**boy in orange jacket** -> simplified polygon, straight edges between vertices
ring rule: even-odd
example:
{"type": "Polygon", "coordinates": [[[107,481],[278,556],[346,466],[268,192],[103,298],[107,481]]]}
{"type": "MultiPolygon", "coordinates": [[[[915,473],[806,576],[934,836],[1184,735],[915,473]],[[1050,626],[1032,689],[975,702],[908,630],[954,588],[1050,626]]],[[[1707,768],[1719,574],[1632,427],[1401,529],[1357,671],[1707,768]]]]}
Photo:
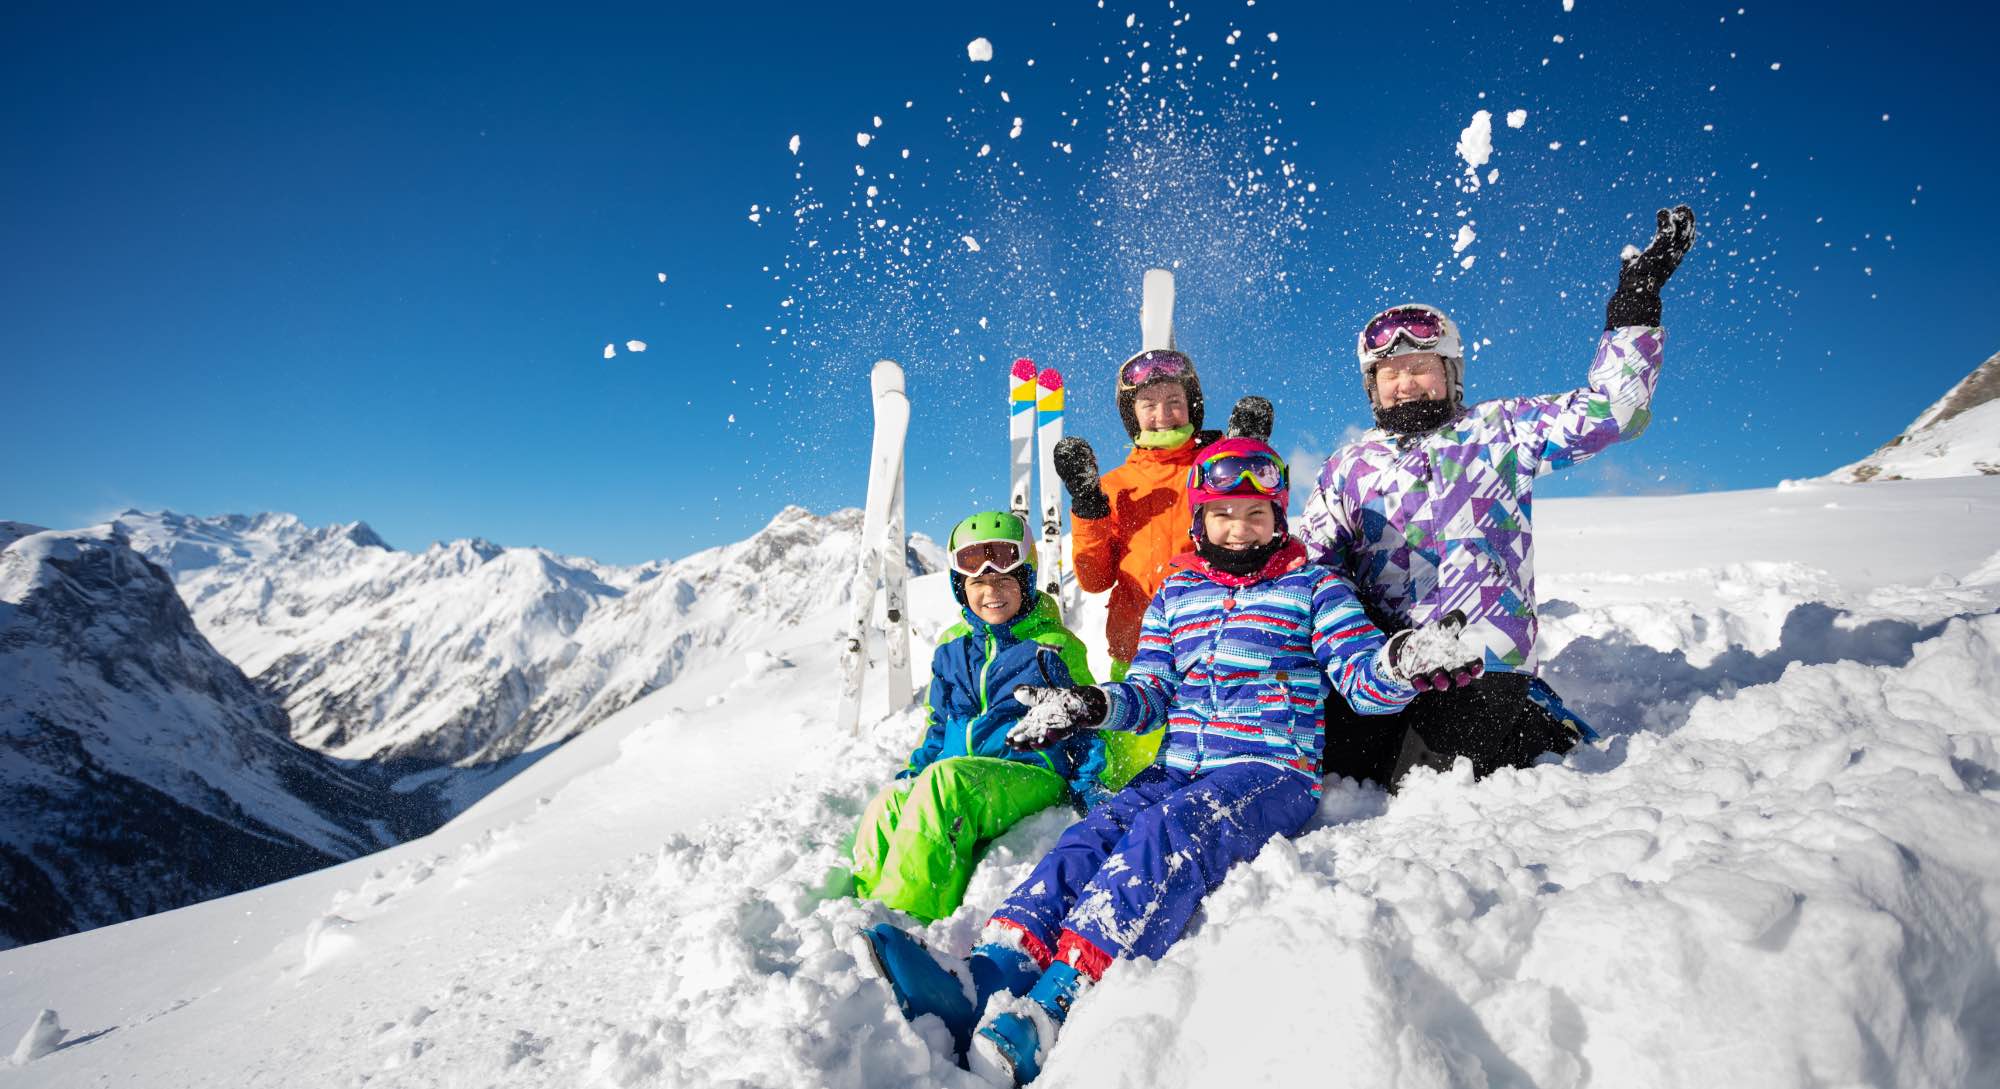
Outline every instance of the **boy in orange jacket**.
{"type": "MultiPolygon", "coordinates": [[[[1140,352],[1118,369],[1116,392],[1118,410],[1133,445],[1123,464],[1100,476],[1094,451],[1084,438],[1063,438],[1053,453],[1055,468],[1071,497],[1073,564],[1079,585],[1087,592],[1111,591],[1106,629],[1114,681],[1121,679],[1136,653],[1142,618],[1155,593],[1173,571],[1170,560],[1187,550],[1192,522],[1188,512],[1186,478],[1200,450],[1219,435],[1201,431],[1204,399],[1194,366],[1188,355],[1169,348],[1140,352]]],[[[1100,780],[1113,791],[1153,762],[1162,734],[1113,734],[1107,737],[1107,764],[1100,780]]],[[[1228,434],[1268,440],[1272,421],[1271,402],[1255,396],[1240,399],[1231,415],[1228,434]]]]}

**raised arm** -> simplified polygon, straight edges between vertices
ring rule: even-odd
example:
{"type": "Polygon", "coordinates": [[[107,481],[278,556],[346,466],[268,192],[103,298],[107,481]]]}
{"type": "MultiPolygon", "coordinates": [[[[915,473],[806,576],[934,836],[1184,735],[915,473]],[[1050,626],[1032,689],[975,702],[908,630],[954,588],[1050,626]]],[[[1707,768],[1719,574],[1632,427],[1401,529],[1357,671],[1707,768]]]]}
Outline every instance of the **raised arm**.
{"type": "Polygon", "coordinates": [[[1657,212],[1657,234],[1643,252],[1629,247],[1621,262],[1619,284],[1607,306],[1606,329],[1600,337],[1585,386],[1564,394],[1502,402],[1502,410],[1510,417],[1513,444],[1536,476],[1569,467],[1617,442],[1637,437],[1651,421],[1651,402],[1663,363],[1660,290],[1690,249],[1695,236],[1695,218],[1686,205],[1657,212]]]}

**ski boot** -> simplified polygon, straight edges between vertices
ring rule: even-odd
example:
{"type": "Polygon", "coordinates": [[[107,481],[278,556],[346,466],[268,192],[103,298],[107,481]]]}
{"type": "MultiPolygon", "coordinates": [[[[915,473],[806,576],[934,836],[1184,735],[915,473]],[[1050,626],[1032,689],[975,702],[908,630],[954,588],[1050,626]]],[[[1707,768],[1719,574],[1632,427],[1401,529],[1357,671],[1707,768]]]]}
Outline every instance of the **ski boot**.
{"type": "Polygon", "coordinates": [[[889,986],[905,1018],[913,1022],[927,1014],[940,1018],[952,1036],[956,1053],[963,1055],[979,1012],[958,976],[941,964],[922,943],[896,927],[885,922],[861,932],[855,943],[855,960],[865,973],[870,971],[889,986]]]}
{"type": "Polygon", "coordinates": [[[1044,1060],[1077,997],[1092,981],[1070,964],[1057,961],[1047,969],[1026,996],[1000,1005],[979,1027],[967,1057],[970,1071],[999,1086],[1023,1086],[1039,1077],[1044,1060]]]}

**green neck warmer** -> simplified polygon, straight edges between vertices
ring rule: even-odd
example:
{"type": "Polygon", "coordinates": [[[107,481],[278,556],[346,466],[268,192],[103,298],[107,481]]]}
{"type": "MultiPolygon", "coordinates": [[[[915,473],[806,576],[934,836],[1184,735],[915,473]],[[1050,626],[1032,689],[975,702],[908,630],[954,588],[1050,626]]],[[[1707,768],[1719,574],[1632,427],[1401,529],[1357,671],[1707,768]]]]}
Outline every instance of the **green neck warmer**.
{"type": "Polygon", "coordinates": [[[1194,433],[1194,426],[1190,423],[1179,428],[1161,431],[1141,431],[1134,439],[1134,446],[1149,449],[1173,449],[1190,440],[1194,433]]]}

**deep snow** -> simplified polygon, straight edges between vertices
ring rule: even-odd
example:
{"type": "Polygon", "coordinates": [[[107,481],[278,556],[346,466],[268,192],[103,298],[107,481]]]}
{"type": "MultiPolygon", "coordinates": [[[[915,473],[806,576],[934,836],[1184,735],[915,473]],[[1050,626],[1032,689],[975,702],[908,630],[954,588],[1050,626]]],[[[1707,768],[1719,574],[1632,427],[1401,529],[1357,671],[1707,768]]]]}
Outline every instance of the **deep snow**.
{"type": "MultiPolygon", "coordinates": [[[[1547,662],[1608,740],[1559,762],[1483,780],[1421,772],[1396,798],[1344,783],[1329,790],[1315,829],[1233,874],[1162,962],[1123,964],[1077,1007],[1043,1084],[1161,1086],[1319,1082],[1375,1086],[1994,1085],[2000,1069],[2000,480],[1978,478],[1644,499],[1545,500],[1538,514],[1547,662]],[[1618,671],[1598,687],[1583,666],[1618,671]]],[[[838,945],[851,928],[891,916],[884,908],[820,893],[861,805],[917,738],[913,711],[876,722],[863,740],[829,735],[835,615],[809,618],[736,667],[688,673],[571,742],[429,837],[307,877],[163,915],[0,954],[0,1047],[51,1007],[71,1034],[63,1047],[13,1072],[11,1084],[286,1085],[968,1085],[940,1056],[937,1026],[907,1026],[838,945]]],[[[1046,813],[995,844],[959,913],[926,931],[932,943],[962,952],[991,907],[1066,823],[1046,813]]],[[[950,617],[935,575],[913,584],[917,631],[932,634],[950,617]]]]}

